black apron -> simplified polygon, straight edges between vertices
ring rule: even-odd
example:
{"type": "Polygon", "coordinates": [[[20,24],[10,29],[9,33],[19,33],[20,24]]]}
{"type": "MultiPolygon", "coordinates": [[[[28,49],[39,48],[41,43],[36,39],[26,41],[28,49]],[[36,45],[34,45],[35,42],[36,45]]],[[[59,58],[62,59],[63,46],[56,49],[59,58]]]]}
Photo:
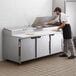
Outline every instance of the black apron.
{"type": "MultiPolygon", "coordinates": [[[[66,39],[71,39],[72,38],[72,34],[70,24],[64,24],[66,25],[62,28],[63,32],[63,38],[66,39]]],[[[60,14],[59,19],[60,24],[62,24],[61,21],[61,16],[60,14]]]]}

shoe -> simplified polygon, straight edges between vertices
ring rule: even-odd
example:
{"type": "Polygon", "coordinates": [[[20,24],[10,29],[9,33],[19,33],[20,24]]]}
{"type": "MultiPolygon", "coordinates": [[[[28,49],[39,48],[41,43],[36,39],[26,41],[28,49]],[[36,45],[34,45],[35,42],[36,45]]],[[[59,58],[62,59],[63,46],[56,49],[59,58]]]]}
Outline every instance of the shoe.
{"type": "Polygon", "coordinates": [[[72,56],[68,57],[68,59],[74,59],[75,57],[76,56],[72,56]]]}
{"type": "Polygon", "coordinates": [[[67,55],[66,54],[63,54],[59,55],[59,57],[67,57],[67,55]]]}

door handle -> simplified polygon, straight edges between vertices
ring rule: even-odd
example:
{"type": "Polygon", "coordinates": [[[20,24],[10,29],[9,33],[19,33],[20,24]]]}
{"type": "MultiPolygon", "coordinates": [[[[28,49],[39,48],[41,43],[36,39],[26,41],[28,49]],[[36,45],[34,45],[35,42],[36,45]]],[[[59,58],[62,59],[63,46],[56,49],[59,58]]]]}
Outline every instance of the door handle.
{"type": "Polygon", "coordinates": [[[56,34],[51,34],[48,36],[54,36],[56,34]]]}
{"type": "Polygon", "coordinates": [[[31,39],[35,39],[37,37],[31,37],[31,39]]]}
{"type": "Polygon", "coordinates": [[[41,36],[36,36],[38,37],[31,37],[31,39],[41,38],[41,36]]]}
{"type": "Polygon", "coordinates": [[[41,36],[37,36],[37,38],[41,38],[41,36]]]}

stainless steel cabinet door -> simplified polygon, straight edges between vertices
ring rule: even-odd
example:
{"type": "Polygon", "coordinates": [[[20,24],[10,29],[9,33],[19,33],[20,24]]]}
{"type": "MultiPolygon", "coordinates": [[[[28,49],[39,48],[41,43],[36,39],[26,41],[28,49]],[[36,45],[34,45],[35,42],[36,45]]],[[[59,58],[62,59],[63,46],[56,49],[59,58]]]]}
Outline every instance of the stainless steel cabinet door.
{"type": "Polygon", "coordinates": [[[51,54],[54,54],[62,51],[62,35],[60,34],[54,34],[54,36],[51,36],[51,54]]]}
{"type": "Polygon", "coordinates": [[[37,57],[41,57],[49,55],[49,35],[45,36],[41,36],[40,38],[37,38],[37,57]]]}
{"type": "Polygon", "coordinates": [[[4,40],[3,43],[3,59],[11,60],[12,61],[19,62],[19,58],[18,47],[18,39],[14,37],[8,36],[5,35],[3,39],[4,40]]]}
{"type": "Polygon", "coordinates": [[[35,39],[28,38],[26,39],[22,39],[21,42],[21,61],[23,61],[30,60],[35,58],[35,39]]]}

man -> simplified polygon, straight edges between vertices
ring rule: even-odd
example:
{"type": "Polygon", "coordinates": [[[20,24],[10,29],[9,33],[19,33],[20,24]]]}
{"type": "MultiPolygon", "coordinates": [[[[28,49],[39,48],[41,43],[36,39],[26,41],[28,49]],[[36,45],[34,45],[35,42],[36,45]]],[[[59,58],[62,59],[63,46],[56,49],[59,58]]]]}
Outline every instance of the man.
{"type": "Polygon", "coordinates": [[[63,39],[64,43],[64,49],[62,54],[58,56],[63,57],[68,57],[68,59],[74,59],[75,58],[74,51],[75,51],[72,38],[72,34],[70,24],[68,22],[66,14],[62,13],[62,11],[60,7],[56,7],[54,11],[55,15],[56,15],[56,19],[55,19],[51,21],[43,23],[46,24],[56,24],[54,23],[59,22],[59,25],[56,31],[59,31],[61,28],[63,32],[63,38],[64,40],[63,39]],[[69,53],[70,51],[70,55],[69,57],[69,53]]]}

